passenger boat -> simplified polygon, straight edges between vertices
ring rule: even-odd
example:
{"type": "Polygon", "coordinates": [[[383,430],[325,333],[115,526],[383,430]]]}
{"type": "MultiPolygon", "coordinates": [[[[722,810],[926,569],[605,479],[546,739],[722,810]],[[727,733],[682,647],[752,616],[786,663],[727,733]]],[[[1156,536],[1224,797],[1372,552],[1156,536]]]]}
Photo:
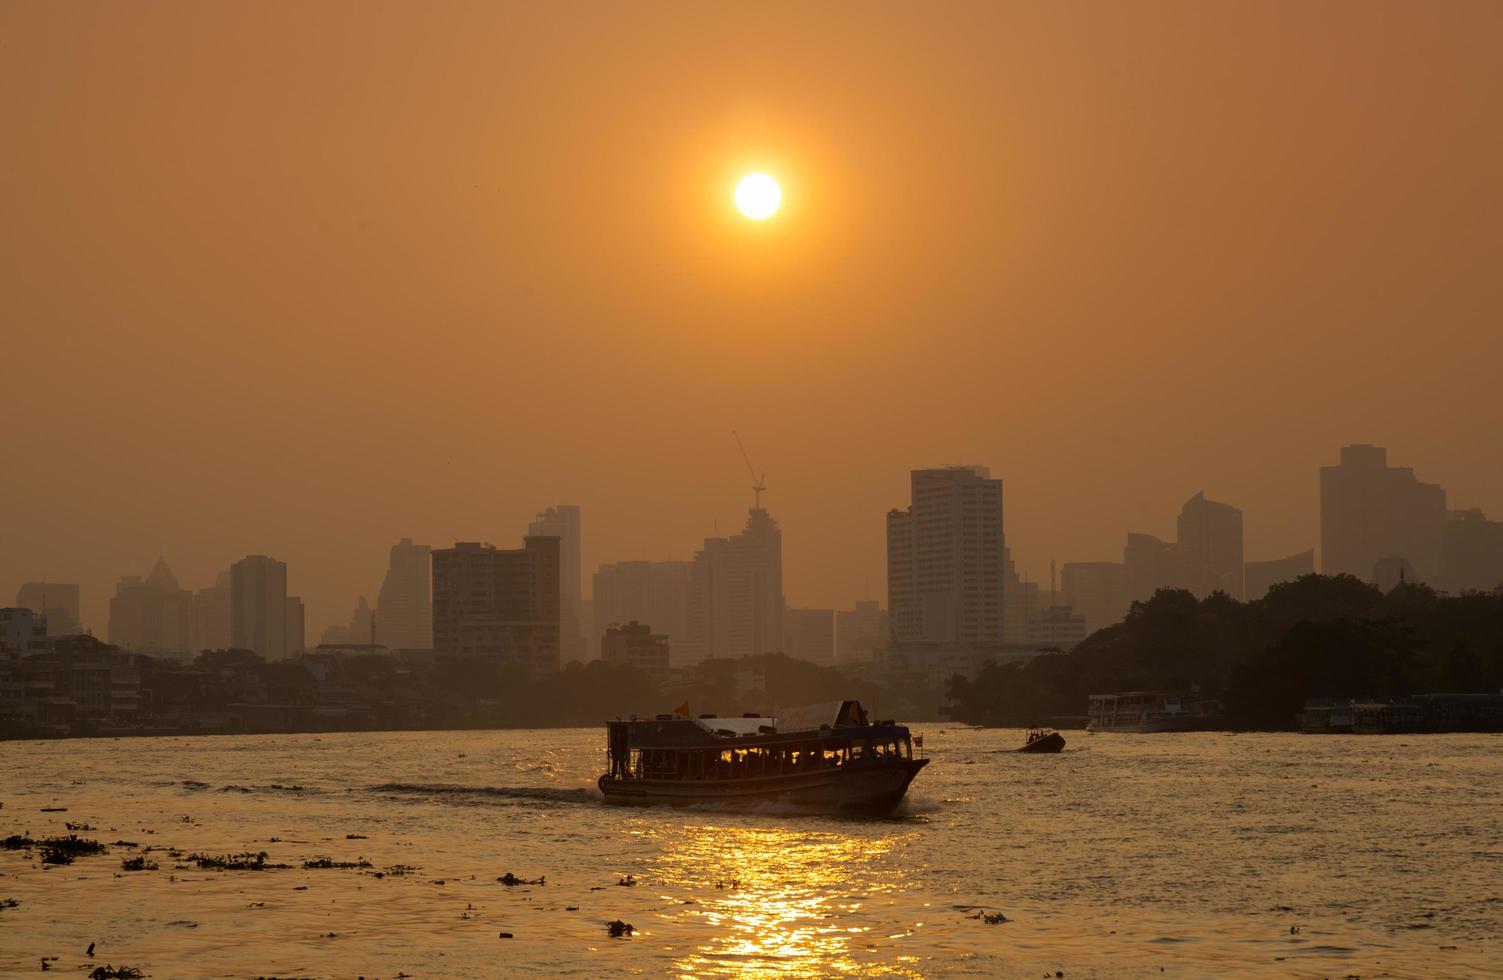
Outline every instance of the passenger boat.
{"type": "Polygon", "coordinates": [[[1221,703],[1213,699],[1198,699],[1183,691],[1135,691],[1112,694],[1094,694],[1089,696],[1088,732],[1151,733],[1204,730],[1217,725],[1221,711],[1221,703]]]}
{"type": "Polygon", "coordinates": [[[1058,753],[1064,749],[1066,742],[1062,735],[1057,731],[1050,729],[1030,729],[1027,734],[1025,744],[1015,751],[1026,753],[1058,753]]]}
{"type": "Polygon", "coordinates": [[[914,757],[915,742],[908,728],[891,721],[871,721],[858,702],[850,700],[786,711],[775,717],[688,717],[686,713],[607,722],[608,771],[597,782],[606,802],[615,805],[746,805],[777,803],[824,812],[887,815],[898,805],[914,777],[929,761],[914,757]]]}

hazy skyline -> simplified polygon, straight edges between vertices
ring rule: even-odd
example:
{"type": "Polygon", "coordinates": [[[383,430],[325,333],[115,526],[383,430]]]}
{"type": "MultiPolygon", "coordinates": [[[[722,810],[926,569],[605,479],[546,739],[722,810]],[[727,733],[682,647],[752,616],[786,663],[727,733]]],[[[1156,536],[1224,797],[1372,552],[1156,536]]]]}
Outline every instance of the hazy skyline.
{"type": "Polygon", "coordinates": [[[338,4],[286,7],[161,4],[79,7],[17,2],[0,7],[0,125],[10,137],[1,165],[0,312],[11,357],[1,390],[13,470],[0,484],[0,592],[43,578],[83,585],[83,620],[101,635],[114,582],[165,557],[189,590],[251,553],[284,560],[314,637],[379,588],[393,542],[515,541],[540,509],[562,501],[583,506],[585,577],[603,561],[689,559],[705,537],[739,529],[753,497],[731,428],[768,478],[764,502],[783,530],[785,593],[797,605],[840,608],[885,593],[883,516],[906,496],[912,468],[978,462],[1004,481],[1007,542],[1021,571],[1046,580],[1050,561],[1117,560],[1127,530],[1172,537],[1179,506],[1198,490],[1243,509],[1250,562],[1318,547],[1318,472],[1348,443],[1371,442],[1448,492],[1448,504],[1503,516],[1498,255],[1503,253],[1503,129],[1497,121],[1503,5],[1333,4],[1294,9],[1191,5],[913,8],[704,7],[499,9],[338,4]],[[752,168],[780,176],[785,210],[763,225],[734,216],[733,181],[752,168]]]}

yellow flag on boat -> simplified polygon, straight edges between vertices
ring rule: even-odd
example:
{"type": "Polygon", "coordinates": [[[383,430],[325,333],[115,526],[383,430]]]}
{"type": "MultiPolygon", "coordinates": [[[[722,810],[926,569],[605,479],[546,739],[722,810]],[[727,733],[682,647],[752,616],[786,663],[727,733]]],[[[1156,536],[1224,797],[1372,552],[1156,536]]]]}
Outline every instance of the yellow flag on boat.
{"type": "Polygon", "coordinates": [[[691,716],[689,703],[686,701],[674,710],[674,714],[688,719],[691,716]]]}

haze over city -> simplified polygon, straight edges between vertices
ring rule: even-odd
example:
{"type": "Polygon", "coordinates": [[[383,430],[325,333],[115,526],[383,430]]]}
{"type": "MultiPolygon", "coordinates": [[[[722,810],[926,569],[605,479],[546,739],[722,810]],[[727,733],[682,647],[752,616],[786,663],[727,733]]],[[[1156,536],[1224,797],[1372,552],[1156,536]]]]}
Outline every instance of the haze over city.
{"type": "Polygon", "coordinates": [[[997,7],[818,9],[482,9],[447,18],[414,6],[119,5],[91,9],[11,3],[0,14],[0,88],[0,120],[9,133],[0,281],[13,360],[3,388],[14,458],[27,474],[0,490],[0,595],[40,578],[83,584],[85,622],[102,634],[114,581],[164,557],[193,589],[248,552],[287,560],[313,637],[377,588],[391,542],[485,539],[512,546],[537,510],[563,500],[584,507],[583,568],[628,558],[689,558],[705,537],[738,530],[753,495],[730,429],[742,432],[784,536],[785,591],[792,602],[833,608],[885,593],[883,514],[904,502],[911,468],[977,462],[1005,481],[1007,544],[1023,572],[1046,581],[1050,561],[1116,560],[1128,529],[1172,537],[1178,507],[1198,490],[1243,509],[1248,559],[1278,558],[1319,544],[1317,471],[1346,443],[1372,442],[1448,491],[1450,505],[1503,513],[1497,313],[1503,290],[1491,260],[1503,245],[1497,6],[1323,5],[1315,8],[997,7]],[[766,224],[743,221],[729,201],[736,178],[754,169],[778,175],[784,207],[766,224]]]}

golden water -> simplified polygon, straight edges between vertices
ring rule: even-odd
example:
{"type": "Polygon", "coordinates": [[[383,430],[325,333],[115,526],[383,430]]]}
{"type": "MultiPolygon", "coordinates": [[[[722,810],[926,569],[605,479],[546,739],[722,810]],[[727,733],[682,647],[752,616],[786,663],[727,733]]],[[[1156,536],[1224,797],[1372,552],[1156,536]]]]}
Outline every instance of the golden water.
{"type": "Polygon", "coordinates": [[[56,972],[77,977],[97,963],[128,964],[156,977],[604,976],[1054,976],[1476,976],[1503,974],[1503,736],[1328,737],[1206,734],[1145,736],[1072,734],[1061,756],[1016,755],[1022,732],[925,726],[931,759],[893,820],[841,820],[784,813],[606,808],[592,785],[603,764],[603,730],[301,735],[0,743],[0,836],[65,834],[64,821],[94,825],[83,837],[141,844],[45,870],[34,852],[0,850],[0,896],[21,904],[0,910],[0,974],[35,976],[45,955],[56,972]],[[119,862],[149,846],[219,854],[263,850],[290,870],[203,872],[153,850],[159,871],[123,872],[119,862]],[[370,860],[371,869],[303,870],[304,859],[370,860]],[[605,924],[619,918],[637,927],[632,938],[610,939],[605,924]],[[495,880],[508,871],[546,885],[506,887],[495,880]],[[971,916],[1001,910],[1010,921],[992,925],[971,916]]]}

